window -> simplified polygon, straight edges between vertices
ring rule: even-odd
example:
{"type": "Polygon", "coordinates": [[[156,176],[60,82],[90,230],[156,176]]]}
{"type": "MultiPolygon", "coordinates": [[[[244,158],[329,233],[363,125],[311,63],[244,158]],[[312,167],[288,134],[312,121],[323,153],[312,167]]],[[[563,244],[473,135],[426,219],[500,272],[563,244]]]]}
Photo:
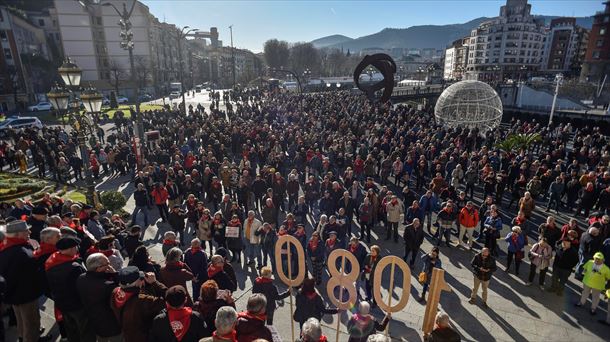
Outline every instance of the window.
{"type": "Polygon", "coordinates": [[[607,28],[603,27],[601,29],[600,27],[599,35],[605,35],[606,33],[606,29],[607,28]]]}
{"type": "Polygon", "coordinates": [[[604,40],[602,39],[598,39],[596,42],[596,47],[602,47],[604,42],[604,40]]]}
{"type": "Polygon", "coordinates": [[[43,19],[38,19],[38,22],[39,26],[43,27],[44,25],[45,27],[45,23],[43,19]]]}
{"type": "Polygon", "coordinates": [[[0,40],[3,41],[7,41],[7,35],[5,31],[0,31],[0,40]]]}
{"type": "Polygon", "coordinates": [[[4,51],[5,57],[7,60],[11,60],[12,58],[11,50],[8,48],[4,48],[4,51]]]}
{"type": "Polygon", "coordinates": [[[594,51],[592,55],[592,58],[595,59],[600,59],[600,51],[594,51]]]}
{"type": "Polygon", "coordinates": [[[4,21],[3,12],[0,8],[0,22],[3,22],[4,21]]]}

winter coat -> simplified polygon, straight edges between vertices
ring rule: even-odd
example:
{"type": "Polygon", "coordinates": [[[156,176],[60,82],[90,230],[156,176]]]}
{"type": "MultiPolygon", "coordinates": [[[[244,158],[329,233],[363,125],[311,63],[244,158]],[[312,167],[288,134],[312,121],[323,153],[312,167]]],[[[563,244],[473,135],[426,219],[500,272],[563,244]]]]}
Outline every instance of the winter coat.
{"type": "Polygon", "coordinates": [[[97,336],[104,337],[118,336],[121,332],[121,328],[116,318],[109,305],[113,290],[118,286],[116,279],[116,274],[88,271],[80,275],[76,282],[77,291],[81,301],[85,309],[86,316],[88,317],[90,326],[97,336]]]}
{"type": "Polygon", "coordinates": [[[359,218],[360,222],[364,223],[368,223],[371,222],[373,213],[373,206],[369,204],[370,205],[361,204],[359,208],[359,218]]]}
{"type": "Polygon", "coordinates": [[[75,258],[70,261],[63,262],[59,264],[53,263],[54,259],[60,256],[60,252],[56,252],[46,261],[45,266],[47,278],[52,297],[56,307],[63,312],[67,312],[76,311],[82,309],[83,305],[78,295],[77,286],[77,280],[81,274],[85,274],[86,270],[79,258],[75,258]]]}
{"type": "Polygon", "coordinates": [[[460,210],[459,217],[459,221],[460,225],[465,227],[468,228],[474,228],[478,225],[479,221],[479,215],[478,210],[474,207],[470,210],[469,211],[467,207],[465,207],[460,210]]]}
{"type": "Polygon", "coordinates": [[[505,240],[507,243],[507,248],[508,252],[513,253],[522,253],[524,247],[527,243],[527,239],[526,237],[523,233],[517,234],[517,239],[513,239],[513,234],[517,233],[509,232],[505,238],[505,240]]]}
{"type": "Polygon", "coordinates": [[[260,237],[255,233],[262,227],[262,223],[259,219],[254,218],[250,224],[250,226],[249,235],[246,235],[246,229],[249,222],[250,221],[247,217],[243,224],[243,233],[244,239],[248,240],[250,244],[254,244],[256,245],[260,243],[260,237]]]}
{"type": "Polygon", "coordinates": [[[164,285],[157,281],[147,286],[148,291],[143,292],[138,288],[125,289],[115,288],[110,301],[110,306],[117,320],[122,327],[122,331],[125,342],[146,342],[152,327],[153,319],[165,308],[166,304],[163,298],[167,289],[164,285]]]}
{"type": "Polygon", "coordinates": [[[398,200],[395,204],[390,201],[386,205],[387,218],[388,222],[395,223],[399,222],[400,220],[400,216],[404,211],[402,203],[398,200]]]}
{"type": "Polygon", "coordinates": [[[481,281],[490,281],[492,274],[496,269],[496,262],[494,257],[490,255],[487,258],[483,259],[481,253],[476,254],[471,261],[471,267],[472,265],[474,275],[481,281]],[[482,267],[490,270],[486,272],[481,271],[482,267]]]}
{"type": "Polygon", "coordinates": [[[348,342],[366,342],[369,336],[374,334],[378,331],[383,331],[387,325],[389,321],[389,317],[386,316],[381,323],[377,322],[374,317],[368,315],[364,316],[357,313],[353,315],[348,322],[347,326],[347,330],[349,334],[348,342]]]}
{"type": "Polygon", "coordinates": [[[428,212],[432,212],[438,210],[439,206],[438,198],[437,196],[433,194],[432,196],[428,197],[424,195],[420,198],[419,203],[420,208],[424,211],[424,213],[428,212]]]}
{"type": "Polygon", "coordinates": [[[192,272],[193,276],[197,281],[202,282],[208,280],[207,271],[208,265],[208,261],[206,253],[202,249],[194,250],[190,248],[185,251],[184,256],[184,262],[192,272]]]}
{"type": "MultiPolygon", "coordinates": [[[[148,338],[148,342],[179,342],[176,338],[169,319],[167,309],[163,309],[153,320],[152,327],[148,338]]],[[[190,318],[190,323],[187,331],[181,340],[181,342],[194,341],[198,341],[203,338],[211,335],[213,331],[206,324],[199,313],[192,310],[190,318]]]]}
{"type": "Polygon", "coordinates": [[[294,311],[293,318],[296,322],[303,323],[308,319],[313,317],[319,320],[325,314],[333,314],[337,313],[337,309],[331,309],[326,307],[322,298],[315,292],[311,294],[306,294],[301,291],[296,295],[296,310],[294,311]]]}
{"type": "MultiPolygon", "coordinates": [[[[189,267],[184,263],[178,262],[176,263],[168,263],[164,266],[161,267],[160,273],[160,277],[159,281],[164,284],[168,288],[178,285],[182,285],[185,289],[187,288],[186,283],[194,279],[193,273],[189,267]]],[[[192,304],[192,301],[189,302],[192,304]]]]}
{"type": "Polygon", "coordinates": [[[205,219],[200,219],[198,222],[198,229],[196,233],[197,237],[202,241],[211,241],[213,236],[212,221],[211,219],[203,220],[205,219]]]}
{"type": "Polygon", "coordinates": [[[572,270],[577,264],[579,262],[579,258],[577,249],[575,246],[571,245],[568,249],[564,250],[562,246],[561,242],[557,242],[555,250],[555,257],[553,263],[553,268],[556,268],[573,271],[572,270]]]}
{"type": "Polygon", "coordinates": [[[545,223],[544,223],[539,226],[539,236],[542,236],[546,238],[548,243],[550,246],[554,246],[561,237],[561,230],[556,226],[552,227],[545,223]]]}
{"type": "Polygon", "coordinates": [[[551,246],[547,243],[544,247],[539,243],[535,243],[532,247],[529,252],[530,258],[530,262],[535,265],[540,269],[546,269],[549,267],[552,256],[552,250],[551,246]]]}
{"type": "Polygon", "coordinates": [[[594,262],[593,260],[590,260],[585,263],[584,268],[584,273],[583,284],[593,289],[604,291],[606,284],[606,282],[610,280],[610,268],[604,264],[601,264],[601,269],[597,272],[593,272],[592,270],[594,262]]]}
{"type": "MultiPolygon", "coordinates": [[[[42,285],[39,279],[44,276],[33,254],[33,248],[25,240],[21,243],[3,248],[0,252],[0,275],[4,278],[6,283],[4,291],[3,303],[17,305],[28,303],[40,297],[43,292],[42,285]]],[[[7,240],[4,240],[5,245],[7,240]]]]}
{"type": "Polygon", "coordinates": [[[259,293],[264,294],[267,300],[266,313],[275,312],[276,306],[276,301],[286,298],[290,295],[289,289],[284,292],[280,293],[277,288],[272,279],[268,278],[257,277],[252,288],[252,293],[259,293]]]}
{"type": "Polygon", "coordinates": [[[415,208],[412,206],[407,209],[407,210],[405,214],[405,221],[408,223],[412,223],[415,218],[418,218],[420,221],[420,223],[423,223],[424,217],[424,211],[419,207],[415,208]]]}
{"type": "Polygon", "coordinates": [[[409,250],[418,250],[423,242],[424,238],[423,226],[420,222],[420,226],[415,229],[413,224],[406,225],[403,236],[405,243],[405,248],[409,250]]]}
{"type": "Polygon", "coordinates": [[[168,218],[168,222],[171,226],[172,230],[180,232],[184,231],[185,227],[185,220],[187,217],[186,213],[185,213],[181,210],[177,212],[173,210],[169,213],[168,218]]]}
{"type": "Polygon", "coordinates": [[[215,330],[215,317],[217,312],[221,307],[228,306],[235,308],[235,303],[229,303],[223,299],[219,298],[211,301],[199,301],[194,305],[193,309],[200,313],[201,317],[205,322],[207,328],[211,330],[215,330]]]}
{"type": "Polygon", "coordinates": [[[169,193],[168,193],[167,189],[158,187],[153,190],[151,194],[156,205],[159,205],[166,204],[169,197],[169,193]]]}
{"type": "Polygon", "coordinates": [[[235,328],[237,335],[237,342],[251,342],[258,339],[263,339],[267,341],[273,341],[272,333],[266,325],[266,321],[265,316],[261,317],[257,317],[247,312],[238,313],[238,317],[237,322],[235,328]]]}
{"type": "Polygon", "coordinates": [[[232,292],[236,291],[237,285],[234,281],[224,270],[218,271],[218,272],[211,275],[208,267],[208,276],[210,280],[214,280],[217,284],[220,290],[228,290],[232,292]]]}

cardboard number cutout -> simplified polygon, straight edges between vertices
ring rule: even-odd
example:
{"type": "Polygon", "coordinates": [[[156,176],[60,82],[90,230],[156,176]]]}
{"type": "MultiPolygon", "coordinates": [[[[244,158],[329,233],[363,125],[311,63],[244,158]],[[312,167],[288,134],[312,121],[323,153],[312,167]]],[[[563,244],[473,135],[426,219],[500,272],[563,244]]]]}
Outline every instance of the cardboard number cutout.
{"type": "Polygon", "coordinates": [[[359,275],[360,266],[358,261],[353,254],[344,249],[336,249],[329,256],[327,262],[328,269],[331,276],[327,284],[327,293],[330,300],[338,309],[344,310],[350,308],[350,306],[356,302],[357,296],[355,285],[355,283],[359,275]],[[343,289],[348,290],[349,298],[347,302],[343,302],[343,289]],[[346,258],[351,264],[351,269],[349,273],[345,273],[346,258]],[[337,270],[336,260],[341,258],[341,270],[337,270]],[[334,290],[336,287],[340,287],[339,298],[336,297],[334,290]]]}
{"type": "Polygon", "coordinates": [[[374,277],[374,297],[379,308],[386,312],[391,313],[400,311],[407,305],[409,297],[409,293],[411,286],[411,271],[407,264],[401,258],[394,256],[386,256],[379,261],[375,270],[374,277]],[[398,303],[392,305],[392,301],[394,285],[394,276],[396,267],[398,267],[403,273],[402,295],[398,303]],[[381,281],[383,272],[388,265],[391,267],[390,274],[390,279],[388,293],[388,302],[386,303],[381,293],[381,281]]]}
{"type": "Polygon", "coordinates": [[[425,311],[423,324],[422,329],[425,336],[431,333],[434,327],[435,318],[438,310],[438,306],[440,298],[441,291],[449,291],[450,293],[451,289],[444,279],[444,270],[437,268],[433,268],[431,280],[430,284],[430,288],[428,300],[425,311]]]}
{"type": "Polygon", "coordinates": [[[281,281],[289,287],[296,287],[301,285],[305,277],[305,255],[304,250],[300,242],[294,237],[289,235],[285,235],[278,238],[275,247],[275,251],[276,271],[281,281]],[[298,261],[298,274],[293,279],[292,270],[291,245],[295,247],[298,261]],[[282,262],[282,247],[286,244],[286,254],[287,261],[288,275],[286,275],[282,262]]]}

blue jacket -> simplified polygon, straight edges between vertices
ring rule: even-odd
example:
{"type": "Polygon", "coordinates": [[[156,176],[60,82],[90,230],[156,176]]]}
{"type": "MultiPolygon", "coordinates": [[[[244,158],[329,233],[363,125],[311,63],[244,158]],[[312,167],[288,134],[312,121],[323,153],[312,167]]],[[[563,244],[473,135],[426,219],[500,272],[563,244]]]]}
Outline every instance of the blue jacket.
{"type": "Polygon", "coordinates": [[[429,199],[426,195],[422,196],[419,201],[419,205],[420,207],[424,213],[429,212],[436,211],[440,209],[438,198],[433,194],[429,199]]]}
{"type": "Polygon", "coordinates": [[[442,267],[442,263],[439,256],[438,258],[438,255],[433,265],[432,261],[431,263],[431,258],[429,254],[424,254],[421,258],[423,266],[421,272],[425,272],[427,275],[426,279],[426,283],[429,284],[431,280],[433,268],[437,268],[441,269],[442,267]]]}
{"type": "Polygon", "coordinates": [[[484,225],[487,226],[491,226],[491,227],[496,229],[498,232],[502,230],[502,218],[501,220],[500,216],[497,216],[495,220],[490,216],[488,216],[485,220],[484,225]]]}
{"type": "Polygon", "coordinates": [[[414,220],[413,219],[417,218],[422,222],[423,222],[424,216],[424,211],[419,206],[415,211],[413,207],[409,207],[406,212],[405,217],[405,221],[410,223],[414,220]]]}
{"type": "Polygon", "coordinates": [[[513,232],[509,232],[505,238],[505,240],[508,244],[507,248],[509,252],[514,253],[518,251],[522,251],[526,243],[526,239],[524,234],[519,234],[517,239],[513,242],[512,236],[513,232]]]}

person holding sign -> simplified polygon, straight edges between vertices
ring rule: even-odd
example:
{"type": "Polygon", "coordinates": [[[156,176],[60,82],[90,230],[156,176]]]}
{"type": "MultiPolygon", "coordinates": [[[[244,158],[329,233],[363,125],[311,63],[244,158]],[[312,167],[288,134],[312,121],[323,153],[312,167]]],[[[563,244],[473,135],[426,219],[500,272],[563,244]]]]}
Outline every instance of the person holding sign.
{"type": "Polygon", "coordinates": [[[225,232],[226,242],[228,248],[232,254],[231,263],[237,261],[235,262],[241,263],[241,252],[243,248],[241,222],[237,214],[233,214],[230,221],[227,224],[225,232]]]}
{"type": "Polygon", "coordinates": [[[364,301],[359,303],[358,312],[351,317],[347,325],[349,336],[348,342],[366,342],[369,336],[373,334],[377,331],[384,331],[390,319],[390,314],[386,314],[381,323],[377,322],[374,317],[370,315],[370,304],[366,301],[364,301]]]}
{"type": "Polygon", "coordinates": [[[321,284],[322,278],[322,273],[324,268],[325,256],[325,249],[323,248],[323,244],[320,239],[320,234],[318,231],[314,231],[308,243],[307,248],[307,254],[310,260],[312,267],[312,274],[315,280],[316,285],[321,284]]]}
{"type": "Polygon", "coordinates": [[[335,314],[339,311],[336,309],[328,308],[321,297],[317,292],[315,288],[315,281],[311,278],[305,278],[296,297],[296,309],[293,315],[293,319],[298,322],[301,329],[302,329],[304,323],[310,318],[317,318],[319,321],[324,314],[335,314]]]}
{"type": "Polygon", "coordinates": [[[364,262],[364,266],[362,275],[366,283],[365,285],[366,289],[366,302],[372,302],[372,306],[375,307],[376,303],[372,295],[372,291],[374,280],[374,275],[376,267],[379,262],[381,258],[380,254],[381,250],[379,246],[375,245],[370,247],[370,252],[365,258],[364,262]]]}

